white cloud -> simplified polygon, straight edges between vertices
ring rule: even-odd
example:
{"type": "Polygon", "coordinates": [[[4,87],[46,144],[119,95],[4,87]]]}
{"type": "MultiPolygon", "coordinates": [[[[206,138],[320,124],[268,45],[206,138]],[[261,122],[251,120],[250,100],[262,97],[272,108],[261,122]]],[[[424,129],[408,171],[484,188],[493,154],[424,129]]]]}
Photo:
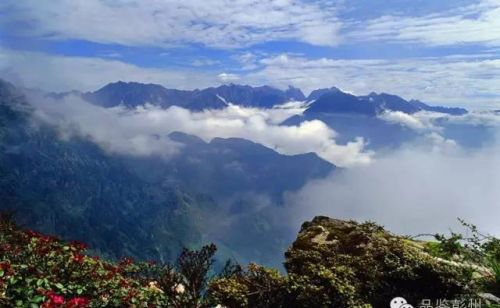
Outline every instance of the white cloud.
{"type": "Polygon", "coordinates": [[[476,4],[456,8],[450,11],[429,14],[422,16],[385,15],[375,19],[351,24],[355,29],[346,33],[345,40],[366,41],[377,41],[406,43],[410,42],[436,46],[446,45],[481,44],[489,46],[500,46],[500,32],[493,29],[500,29],[500,2],[496,0],[484,0],[476,4]]]}
{"type": "Polygon", "coordinates": [[[17,34],[54,39],[79,39],[102,43],[115,43],[125,45],[139,45],[168,46],[174,44],[197,43],[213,47],[239,47],[267,41],[280,40],[295,40],[318,45],[333,45],[337,43],[337,33],[340,23],[337,19],[335,9],[331,3],[319,1],[283,0],[267,1],[263,0],[209,1],[185,0],[181,2],[173,0],[123,1],[71,0],[57,0],[46,2],[31,0],[21,1],[9,0],[0,5],[0,11],[4,11],[2,22],[5,28],[12,24],[23,24],[23,27],[9,26],[17,34]]]}
{"type": "Polygon", "coordinates": [[[113,59],[107,59],[83,57],[55,56],[37,52],[18,51],[0,48],[0,77],[10,80],[16,83],[27,87],[38,88],[48,91],[66,91],[74,89],[84,91],[96,90],[108,83],[119,80],[126,81],[135,81],[147,83],[158,83],[170,88],[189,89],[196,87],[206,87],[216,85],[220,83],[215,73],[194,71],[186,69],[174,69],[144,68],[113,59]]]}
{"type": "Polygon", "coordinates": [[[196,59],[191,62],[191,65],[196,67],[211,66],[221,64],[220,61],[209,59],[211,58],[202,57],[196,59]]]}
{"type": "Polygon", "coordinates": [[[217,76],[221,82],[225,83],[230,82],[234,82],[239,80],[240,79],[238,75],[230,73],[221,73],[217,76]]]}
{"type": "Polygon", "coordinates": [[[345,9],[345,4],[319,0],[238,0],[230,1],[216,0],[208,1],[186,0],[181,2],[174,0],[121,1],[77,0],[55,0],[43,3],[35,0],[5,0],[0,5],[3,18],[0,25],[15,34],[54,40],[77,39],[96,42],[134,46],[140,45],[165,47],[192,44],[202,44],[209,47],[224,48],[244,47],[264,42],[280,40],[293,40],[321,46],[332,46],[344,42],[384,41],[389,42],[411,42],[432,45],[452,45],[468,43],[477,43],[495,47],[500,45],[500,33],[491,29],[498,29],[500,20],[500,2],[496,0],[483,0],[478,3],[445,11],[439,11],[419,16],[412,16],[395,13],[366,21],[342,20],[338,17],[337,5],[345,9]]]}
{"type": "Polygon", "coordinates": [[[290,84],[300,87],[306,92],[319,88],[335,86],[358,95],[363,95],[373,91],[397,94],[408,99],[415,98],[432,103],[473,108],[489,108],[500,105],[500,84],[495,76],[500,76],[500,59],[491,58],[480,55],[473,57],[468,56],[438,57],[395,59],[340,59],[328,58],[312,59],[301,56],[283,54],[261,59],[262,69],[248,74],[245,79],[255,84],[262,83],[268,83],[283,88],[290,84]]]}
{"type": "Polygon", "coordinates": [[[244,70],[250,70],[257,69],[259,66],[258,59],[264,55],[262,54],[257,54],[253,52],[244,52],[244,53],[233,55],[232,58],[237,61],[240,65],[239,69],[244,70]]]}
{"type": "Polygon", "coordinates": [[[75,96],[70,96],[62,100],[55,100],[46,98],[36,95],[29,95],[29,101],[35,108],[35,118],[57,126],[62,139],[68,139],[77,135],[87,138],[96,143],[108,152],[141,156],[157,155],[167,158],[179,152],[180,145],[166,137],[167,132],[154,132],[148,129],[148,123],[129,122],[126,117],[121,116],[129,113],[119,107],[108,109],[91,104],[75,96]]]}
{"type": "Polygon", "coordinates": [[[437,130],[438,128],[433,125],[428,117],[423,116],[419,116],[418,113],[414,115],[410,115],[406,113],[398,111],[386,111],[377,117],[380,118],[390,123],[394,123],[403,125],[415,130],[420,131],[437,130]]]}
{"type": "Polygon", "coordinates": [[[238,74],[210,70],[198,71],[186,69],[146,68],[133,65],[114,59],[60,56],[0,48],[0,77],[15,81],[28,87],[34,87],[49,91],[94,90],[108,83],[119,80],[161,84],[169,88],[192,89],[218,85],[222,82],[235,82],[254,85],[267,84],[286,89],[289,85],[298,86],[306,92],[319,88],[335,86],[358,95],[363,95],[373,91],[397,94],[407,99],[414,98],[431,103],[455,106],[462,106],[472,109],[485,109],[498,108],[500,104],[500,84],[495,76],[500,76],[500,60],[480,55],[476,57],[458,55],[440,58],[417,58],[384,60],[380,59],[338,59],[328,58],[312,59],[301,56],[284,54],[256,59],[258,55],[246,54],[241,61],[246,61],[252,71],[242,71],[238,74]]]}
{"type": "Polygon", "coordinates": [[[474,112],[466,114],[461,116],[453,117],[446,117],[446,121],[451,123],[458,124],[464,124],[483,125],[491,127],[496,127],[496,128],[500,127],[500,117],[498,112],[481,111],[479,112],[474,112]]]}
{"type": "Polygon", "coordinates": [[[498,112],[492,111],[474,111],[461,115],[450,115],[436,112],[422,111],[415,113],[411,115],[397,111],[387,111],[378,116],[378,117],[390,123],[397,123],[406,126],[419,132],[428,133],[442,133],[444,124],[471,125],[480,126],[484,126],[496,129],[500,127],[500,116],[498,112]]]}
{"type": "Polygon", "coordinates": [[[455,146],[444,143],[440,151],[431,150],[437,146],[433,140],[430,151],[428,146],[414,146],[390,153],[383,157],[379,157],[372,164],[362,167],[349,169],[322,180],[312,181],[299,191],[287,196],[288,213],[292,222],[297,229],[303,220],[310,220],[313,216],[320,215],[346,219],[371,220],[381,224],[395,232],[411,235],[422,233],[447,232],[450,227],[457,228],[457,216],[477,225],[480,229],[498,236],[500,232],[498,221],[500,210],[497,203],[500,198],[500,159],[498,155],[499,148],[496,144],[479,151],[464,151],[455,146]]]}
{"type": "Polygon", "coordinates": [[[137,155],[159,155],[167,157],[175,154],[179,146],[168,139],[168,134],[174,131],[180,131],[198,136],[208,141],[216,137],[228,138],[239,137],[262,144],[280,153],[290,155],[314,152],[323,158],[339,166],[351,166],[370,163],[373,152],[364,150],[364,141],[360,138],[341,146],[335,142],[336,133],[320,120],[306,121],[297,126],[281,126],[277,124],[290,115],[293,110],[284,109],[262,110],[254,108],[247,108],[231,105],[224,109],[199,112],[193,112],[177,107],[163,109],[149,105],[132,110],[118,107],[107,109],[90,104],[76,97],[70,97],[61,101],[33,98],[31,100],[37,108],[39,117],[51,123],[57,124],[66,135],[76,133],[88,137],[110,152],[137,155]]]}

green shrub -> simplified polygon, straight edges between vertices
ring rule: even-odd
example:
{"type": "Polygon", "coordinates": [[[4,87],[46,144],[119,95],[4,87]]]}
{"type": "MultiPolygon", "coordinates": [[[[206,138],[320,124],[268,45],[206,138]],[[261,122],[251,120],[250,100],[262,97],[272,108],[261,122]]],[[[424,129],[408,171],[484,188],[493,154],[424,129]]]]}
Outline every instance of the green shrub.
{"type": "MultiPolygon", "coordinates": [[[[377,307],[386,305],[394,295],[401,296],[412,302],[417,302],[425,298],[433,299],[452,298],[457,295],[471,292],[473,288],[470,268],[440,262],[426,253],[413,241],[390,234],[381,227],[372,223],[359,224],[352,221],[343,221],[317,216],[312,222],[304,224],[296,241],[288,251],[285,265],[290,276],[312,277],[307,284],[309,289],[314,287],[320,290],[333,289],[327,297],[331,300],[336,300],[339,307],[367,304],[377,307]],[[318,273],[323,273],[331,279],[318,279],[318,273]]],[[[323,305],[329,305],[325,297],[323,305]]]]}
{"type": "Polygon", "coordinates": [[[31,230],[22,230],[12,223],[9,215],[0,214],[0,306],[45,307],[120,307],[128,306],[141,307],[208,307],[205,298],[205,290],[208,279],[208,273],[213,263],[213,256],[216,250],[215,245],[208,245],[197,251],[184,249],[174,265],[168,264],[161,266],[151,262],[136,262],[130,258],[125,258],[116,263],[104,261],[96,257],[90,257],[85,254],[86,245],[78,242],[66,243],[54,237],[43,235],[31,230]]]}
{"type": "Polygon", "coordinates": [[[209,286],[209,296],[212,302],[216,303],[229,307],[285,307],[289,297],[286,284],[287,280],[277,270],[265,268],[252,262],[248,266],[246,271],[241,270],[233,272],[231,275],[224,275],[212,281],[209,286]]]}
{"type": "Polygon", "coordinates": [[[215,277],[212,271],[216,249],[215,245],[204,246],[199,250],[184,249],[174,264],[157,265],[153,262],[137,262],[127,257],[118,262],[109,262],[85,255],[86,245],[76,242],[67,242],[29,230],[23,230],[14,225],[7,215],[0,215],[0,307],[43,307],[192,307],[196,308],[215,307],[386,307],[391,297],[400,296],[415,304],[424,299],[453,299],[460,295],[487,292],[498,294],[500,277],[499,242],[495,237],[480,237],[476,231],[471,238],[437,237],[439,241],[427,243],[396,236],[373,223],[360,224],[350,221],[343,221],[320,217],[304,224],[296,240],[286,253],[285,267],[289,275],[281,275],[279,271],[251,263],[244,269],[229,261],[221,273],[215,277]]]}
{"type": "Polygon", "coordinates": [[[125,259],[116,264],[85,256],[86,245],[77,242],[65,243],[54,237],[46,236],[30,230],[21,230],[12,223],[3,215],[0,221],[0,302],[3,306],[42,307],[93,307],[131,305],[159,305],[166,301],[163,291],[154,287],[155,282],[131,278],[134,275],[153,266],[148,263],[135,263],[129,259],[125,259]]]}

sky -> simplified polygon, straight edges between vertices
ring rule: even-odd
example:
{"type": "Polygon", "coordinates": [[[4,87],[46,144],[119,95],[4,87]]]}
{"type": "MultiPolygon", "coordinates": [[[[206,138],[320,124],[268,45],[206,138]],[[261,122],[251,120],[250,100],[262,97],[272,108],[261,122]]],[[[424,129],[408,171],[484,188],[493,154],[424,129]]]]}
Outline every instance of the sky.
{"type": "Polygon", "coordinates": [[[193,89],[229,83],[268,85],[284,88],[290,85],[299,87],[307,94],[314,89],[334,86],[362,96],[372,91],[393,93],[408,99],[414,98],[435,104],[461,106],[471,109],[500,108],[500,0],[456,0],[450,1],[396,0],[380,1],[358,0],[343,1],[305,0],[209,0],[203,1],[137,0],[3,0],[0,4],[0,77],[26,87],[58,92],[72,90],[91,91],[118,80],[157,83],[169,88],[193,89]]]}

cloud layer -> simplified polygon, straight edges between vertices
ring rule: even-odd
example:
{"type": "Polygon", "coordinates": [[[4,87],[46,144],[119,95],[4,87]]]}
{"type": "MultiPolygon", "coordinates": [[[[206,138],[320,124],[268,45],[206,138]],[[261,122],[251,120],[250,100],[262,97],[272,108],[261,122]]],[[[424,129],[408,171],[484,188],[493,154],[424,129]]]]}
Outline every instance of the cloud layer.
{"type": "Polygon", "coordinates": [[[341,146],[335,142],[336,133],[325,124],[318,120],[304,122],[297,126],[281,126],[277,124],[295,113],[297,109],[282,109],[264,110],[252,108],[244,108],[232,105],[222,110],[212,110],[201,112],[193,112],[177,107],[163,109],[149,105],[132,110],[119,107],[108,109],[93,105],[74,96],[58,101],[39,98],[31,98],[38,110],[38,117],[59,126],[66,138],[76,133],[88,137],[110,152],[135,155],[160,155],[168,158],[179,150],[179,145],[168,139],[168,134],[174,131],[179,131],[198,136],[208,141],[216,137],[228,138],[233,137],[244,138],[262,144],[283,154],[290,155],[314,152],[323,158],[339,166],[350,166],[370,163],[373,153],[364,150],[365,143],[361,137],[341,146]]]}
{"type": "MultiPolygon", "coordinates": [[[[483,44],[487,46],[500,46],[500,33],[491,30],[500,27],[500,3],[496,0],[481,0],[459,5],[453,9],[435,11],[419,15],[413,15],[400,5],[394,5],[393,13],[372,18],[372,14],[359,20],[338,17],[353,10],[360,4],[355,1],[347,4],[324,1],[284,0],[265,1],[261,0],[207,1],[185,0],[141,1],[55,0],[47,3],[34,0],[19,1],[7,0],[0,5],[0,11],[7,12],[0,24],[17,35],[55,40],[76,39],[108,44],[159,46],[166,47],[176,45],[200,44],[211,47],[222,48],[242,47],[270,41],[287,40],[303,42],[314,45],[328,46],[355,41],[376,41],[425,44],[435,46],[461,44],[483,44]]],[[[379,5],[380,12],[387,11],[387,6],[379,5]]],[[[362,9],[358,14],[363,17],[362,9]]]]}
{"type": "MultiPolygon", "coordinates": [[[[231,105],[223,110],[214,110],[194,113],[178,107],[163,109],[148,105],[134,110],[129,110],[119,107],[107,109],[92,105],[76,97],[69,97],[65,100],[56,101],[32,98],[38,117],[61,128],[62,138],[70,138],[75,134],[86,136],[110,152],[132,155],[158,155],[167,158],[178,153],[181,145],[172,142],[167,136],[170,132],[181,131],[199,136],[208,141],[215,137],[241,137],[263,144],[284,154],[295,154],[313,152],[337,165],[350,167],[325,179],[312,181],[297,192],[290,192],[285,196],[286,206],[282,211],[277,211],[278,217],[287,217],[294,227],[316,215],[322,215],[360,220],[373,220],[388,227],[391,231],[412,235],[425,232],[446,232],[449,227],[457,226],[455,218],[459,217],[479,226],[482,230],[499,235],[498,220],[500,213],[498,206],[500,179],[500,143],[495,143],[480,149],[466,150],[461,148],[453,141],[441,136],[436,113],[418,113],[412,116],[395,113],[383,115],[384,120],[405,125],[422,133],[419,140],[398,150],[387,153],[381,153],[374,159],[374,153],[365,151],[363,140],[356,140],[346,145],[338,145],[335,141],[336,133],[319,120],[307,121],[298,126],[283,127],[278,125],[282,120],[303,110],[299,108],[264,110],[231,105]]],[[[439,120],[459,124],[479,124],[499,128],[499,116],[492,113],[473,113],[462,116],[439,116],[439,120]]]]}
{"type": "Polygon", "coordinates": [[[346,219],[371,220],[384,225],[392,231],[410,235],[415,235],[421,233],[448,232],[448,228],[458,228],[457,216],[477,225],[480,229],[498,236],[500,232],[498,221],[500,210],[497,203],[500,199],[500,158],[498,157],[499,145],[497,144],[478,151],[465,151],[455,146],[437,147],[434,139],[434,145],[413,145],[379,158],[368,166],[346,170],[339,174],[335,174],[326,179],[310,182],[298,192],[287,195],[288,213],[296,228],[305,220],[309,220],[316,215],[324,215],[346,219]]]}
{"type": "Polygon", "coordinates": [[[282,88],[292,85],[300,87],[306,92],[319,88],[335,86],[358,95],[363,95],[373,91],[397,94],[409,99],[414,98],[429,102],[436,102],[440,104],[457,105],[475,109],[500,106],[500,84],[493,76],[500,76],[500,60],[485,56],[478,58],[463,56],[443,58],[424,58],[384,60],[380,59],[363,60],[322,58],[312,59],[301,56],[284,54],[255,59],[245,65],[253,65],[253,70],[237,74],[210,69],[202,72],[190,69],[146,68],[130,64],[114,59],[106,59],[49,55],[37,52],[24,52],[0,48],[0,77],[10,79],[24,86],[39,88],[50,91],[86,90],[94,90],[101,87],[107,83],[119,80],[161,84],[170,88],[191,89],[218,85],[222,82],[235,82],[254,85],[267,84],[282,88]]]}
{"type": "Polygon", "coordinates": [[[181,2],[173,0],[153,1],[114,1],[80,0],[73,1],[57,0],[43,3],[35,0],[21,1],[9,0],[0,5],[0,11],[9,11],[1,23],[19,35],[48,38],[56,40],[75,39],[132,46],[143,45],[166,47],[179,44],[199,44],[219,48],[228,48],[240,47],[273,40],[295,40],[317,45],[333,45],[337,43],[337,32],[340,24],[336,18],[335,9],[332,5],[321,1],[280,0],[266,1],[260,0],[208,1],[186,0],[181,2]],[[22,23],[24,27],[15,27],[22,23]]]}
{"type": "Polygon", "coordinates": [[[173,69],[145,68],[113,59],[106,59],[86,57],[76,57],[53,55],[38,52],[24,51],[17,51],[0,47],[0,77],[5,78],[23,86],[42,89],[48,91],[57,91],[62,92],[72,90],[88,91],[95,90],[110,82],[114,82],[118,80],[127,81],[138,81],[146,83],[158,83],[173,88],[185,89],[195,87],[206,87],[219,84],[220,80],[215,73],[194,71],[187,69],[173,69]]]}
{"type": "Polygon", "coordinates": [[[338,59],[328,58],[312,59],[295,55],[282,54],[277,56],[261,59],[261,70],[248,74],[247,79],[270,83],[280,87],[292,84],[308,91],[319,88],[337,86],[344,90],[360,95],[368,94],[370,91],[392,93],[408,98],[416,98],[425,101],[478,108],[500,104],[500,85],[494,77],[500,75],[500,60],[492,58],[486,55],[474,57],[464,56],[393,59],[338,59]]]}
{"type": "Polygon", "coordinates": [[[393,93],[408,98],[415,98],[433,103],[483,108],[500,104],[500,61],[498,57],[500,42],[500,4],[500,0],[462,0],[452,4],[441,1],[392,1],[381,3],[362,1],[287,0],[183,1],[170,0],[128,1],[104,0],[56,0],[43,2],[34,0],[5,0],[0,3],[0,30],[6,46],[0,52],[0,76],[16,77],[28,86],[60,91],[94,89],[106,83],[118,80],[153,82],[176,88],[197,88],[216,85],[222,82],[236,82],[256,85],[269,84],[281,87],[291,85],[300,87],[307,92],[317,88],[336,86],[359,95],[373,91],[393,93]]]}
{"type": "Polygon", "coordinates": [[[474,44],[483,44],[487,46],[500,46],[500,32],[492,30],[500,28],[500,2],[496,0],[484,0],[473,4],[456,8],[450,11],[440,12],[419,16],[386,15],[355,25],[353,30],[347,34],[347,39],[361,41],[379,41],[405,43],[418,43],[432,46],[474,44]]]}

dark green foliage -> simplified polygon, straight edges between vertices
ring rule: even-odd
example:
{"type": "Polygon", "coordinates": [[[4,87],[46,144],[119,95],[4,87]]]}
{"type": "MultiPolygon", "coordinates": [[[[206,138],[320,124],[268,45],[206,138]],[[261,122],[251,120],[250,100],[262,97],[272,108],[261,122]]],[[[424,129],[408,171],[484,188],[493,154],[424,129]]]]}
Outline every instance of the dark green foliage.
{"type": "Polygon", "coordinates": [[[161,306],[168,301],[162,290],[156,287],[151,275],[142,274],[155,272],[155,266],[149,263],[136,263],[129,259],[124,259],[118,263],[112,263],[89,257],[85,253],[85,244],[77,242],[64,242],[54,237],[48,236],[29,230],[21,229],[11,222],[10,218],[4,215],[0,215],[0,307],[66,307],[70,308],[85,307],[130,307],[139,303],[142,308],[148,305],[161,306]]]}
{"type": "MultiPolygon", "coordinates": [[[[459,267],[439,262],[410,241],[390,234],[380,227],[372,223],[358,224],[354,222],[348,222],[321,217],[317,217],[310,223],[304,224],[297,240],[287,253],[287,260],[285,264],[289,274],[311,277],[316,276],[318,271],[313,268],[317,264],[332,272],[331,287],[342,294],[348,294],[352,296],[345,298],[344,304],[352,305],[349,301],[353,298],[358,301],[378,307],[388,303],[395,293],[412,302],[417,302],[424,298],[452,298],[456,295],[469,292],[471,287],[471,271],[465,267],[459,267]],[[311,264],[312,270],[308,270],[307,264],[311,264]]],[[[319,282],[318,287],[325,287],[325,283],[319,282]]]]}
{"type": "Polygon", "coordinates": [[[115,258],[128,255],[141,258],[165,261],[173,260],[184,246],[200,245],[200,236],[195,213],[206,206],[212,207],[211,199],[188,195],[180,189],[164,185],[152,185],[130,172],[120,156],[107,154],[95,144],[83,138],[61,139],[56,129],[36,122],[32,119],[24,97],[11,85],[0,82],[0,130],[1,134],[0,153],[0,209],[15,209],[17,222],[41,232],[58,235],[64,238],[84,241],[99,255],[115,258]]]}
{"type": "MultiPolygon", "coordinates": [[[[57,129],[36,118],[24,96],[11,85],[0,81],[0,209],[15,209],[17,222],[42,232],[87,242],[93,251],[103,256],[118,258],[125,255],[162,261],[173,261],[183,246],[194,247],[201,245],[201,233],[205,240],[217,243],[223,258],[237,258],[245,263],[251,260],[281,266],[282,252],[293,239],[293,232],[286,226],[277,222],[276,208],[282,201],[283,192],[300,188],[310,179],[325,176],[335,167],[312,153],[292,156],[282,155],[261,145],[241,139],[214,139],[209,144],[196,137],[175,133],[169,137],[184,145],[182,154],[168,160],[154,156],[142,156],[138,157],[106,152],[89,137],[79,135],[77,127],[67,126],[57,129]],[[221,224],[223,218],[227,223],[221,224]]],[[[142,85],[117,83],[118,90],[142,85]]],[[[135,100],[133,93],[122,93],[126,98],[135,100]]],[[[145,86],[151,90],[156,91],[157,86],[145,86]]]]}
{"type": "Polygon", "coordinates": [[[439,256],[447,258],[451,258],[452,256],[461,254],[463,252],[463,248],[460,242],[463,238],[462,234],[452,233],[450,237],[445,236],[440,234],[435,234],[435,238],[440,244],[436,247],[438,251],[434,252],[439,256]]]}
{"type": "Polygon", "coordinates": [[[200,250],[195,250],[183,249],[174,266],[170,265],[166,266],[162,275],[159,280],[160,285],[170,299],[174,307],[207,307],[208,305],[205,296],[205,289],[209,278],[209,272],[214,262],[214,256],[217,249],[214,243],[201,248],[200,250]]]}
{"type": "Polygon", "coordinates": [[[228,276],[222,276],[212,281],[209,285],[209,291],[208,296],[213,303],[218,303],[224,306],[229,307],[289,307],[291,298],[287,286],[287,279],[280,274],[277,270],[268,269],[256,264],[250,263],[246,271],[241,270],[233,273],[228,276]]]}
{"type": "Polygon", "coordinates": [[[11,215],[0,212],[0,307],[12,306],[54,308],[59,307],[73,308],[82,307],[176,307],[183,308],[210,307],[214,306],[206,295],[206,289],[214,259],[216,248],[212,243],[198,250],[183,249],[174,264],[168,263],[162,265],[155,262],[137,262],[130,258],[124,258],[117,262],[105,261],[85,254],[86,245],[79,242],[67,242],[29,230],[21,229],[11,221],[11,215]]]}
{"type": "MultiPolygon", "coordinates": [[[[373,223],[360,224],[319,217],[304,225],[296,241],[286,253],[287,277],[274,270],[252,263],[245,269],[229,261],[218,276],[211,274],[216,247],[212,244],[197,250],[184,249],[174,264],[157,265],[149,262],[136,262],[127,257],[116,263],[102,261],[84,254],[85,245],[77,242],[67,243],[55,238],[19,228],[12,223],[10,214],[1,214],[0,219],[0,304],[7,306],[16,303],[37,307],[43,303],[43,307],[100,307],[104,306],[151,307],[260,307],[386,307],[389,300],[397,294],[415,303],[424,298],[455,298],[468,293],[476,297],[475,292],[494,292],[495,282],[487,273],[472,279],[473,264],[456,263],[427,254],[422,243],[395,236],[373,223]],[[475,283],[480,289],[473,288],[475,283]]],[[[498,264],[490,263],[490,269],[498,275],[498,264]]],[[[477,275],[484,269],[475,263],[474,271],[477,275]]]]}
{"type": "Polygon", "coordinates": [[[311,222],[305,222],[296,240],[287,252],[285,266],[289,276],[283,277],[277,273],[251,265],[247,271],[217,279],[210,284],[210,294],[220,302],[233,307],[385,307],[395,295],[405,297],[409,302],[417,303],[424,298],[431,299],[453,298],[475,292],[475,281],[472,277],[473,269],[465,264],[455,264],[441,260],[426,253],[420,243],[390,234],[381,227],[371,223],[358,224],[354,222],[337,220],[324,217],[317,217],[311,222]],[[256,283],[255,277],[259,277],[264,283],[256,283]]]}
{"type": "Polygon", "coordinates": [[[500,239],[486,234],[481,233],[475,225],[467,223],[463,220],[459,219],[463,226],[469,229],[471,236],[464,239],[465,252],[469,251],[473,252],[465,255],[465,256],[469,262],[475,262],[485,266],[491,271],[482,280],[486,291],[495,294],[496,296],[500,296],[500,239]]]}
{"type": "Polygon", "coordinates": [[[424,247],[427,252],[436,257],[452,261],[459,261],[475,267],[477,271],[482,272],[479,281],[482,286],[483,291],[500,296],[500,240],[492,236],[481,233],[476,226],[468,223],[459,218],[460,223],[469,231],[468,237],[453,232],[448,236],[440,234],[434,235],[435,241],[426,242],[424,247]]]}

